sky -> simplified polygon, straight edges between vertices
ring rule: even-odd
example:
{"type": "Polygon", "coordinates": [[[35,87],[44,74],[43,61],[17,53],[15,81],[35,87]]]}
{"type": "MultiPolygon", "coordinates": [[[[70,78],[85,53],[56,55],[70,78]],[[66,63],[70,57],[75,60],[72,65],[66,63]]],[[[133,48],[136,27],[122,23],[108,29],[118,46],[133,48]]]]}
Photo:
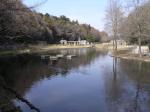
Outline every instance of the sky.
{"type": "MultiPolygon", "coordinates": [[[[106,8],[107,4],[107,0],[47,0],[46,2],[39,6],[34,9],[38,12],[44,13],[42,14],[49,13],[51,15],[55,16],[59,16],[64,15],[72,20],[78,20],[80,24],[81,23],[85,23],[89,24],[97,29],[101,31],[104,30],[104,21],[106,8]]],[[[24,3],[28,6],[32,6],[40,3],[45,0],[24,0],[24,3]]]]}

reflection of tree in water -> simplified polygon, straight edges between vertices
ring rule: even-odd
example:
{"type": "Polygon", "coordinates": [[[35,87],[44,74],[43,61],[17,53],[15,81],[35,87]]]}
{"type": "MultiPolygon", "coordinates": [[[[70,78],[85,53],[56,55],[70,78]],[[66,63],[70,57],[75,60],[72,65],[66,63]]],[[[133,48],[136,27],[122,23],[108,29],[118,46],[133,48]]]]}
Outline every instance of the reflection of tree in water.
{"type": "Polygon", "coordinates": [[[137,75],[135,83],[135,98],[133,100],[133,111],[136,112],[145,112],[150,111],[149,106],[150,106],[150,102],[148,101],[150,101],[149,96],[150,98],[150,93],[149,95],[145,95],[145,91],[142,91],[145,89],[144,84],[144,78],[143,80],[144,76],[143,74],[144,72],[148,73],[147,72],[142,70],[146,70],[142,67],[144,67],[144,63],[140,62],[138,62],[137,66],[138,68],[137,67],[137,72],[136,76],[137,75]]]}
{"type": "MultiPolygon", "coordinates": [[[[27,91],[29,86],[30,85],[34,83],[31,81],[35,81],[37,78],[37,77],[36,73],[38,73],[36,69],[37,68],[36,63],[37,65],[37,57],[34,57],[32,61],[31,58],[31,56],[19,56],[15,57],[9,57],[1,58],[0,69],[0,74],[1,79],[0,81],[1,83],[0,86],[4,88],[1,89],[0,94],[1,100],[0,100],[2,105],[4,104],[5,106],[0,107],[1,110],[6,109],[8,109],[13,112],[10,106],[15,104],[13,104],[12,100],[16,98],[15,94],[12,91],[5,88],[4,87],[5,86],[13,88],[14,90],[18,90],[16,91],[23,96],[24,95],[24,91],[27,91]],[[33,71],[30,71],[30,70],[32,67],[33,71]],[[5,104],[5,102],[6,101],[9,103],[5,104]],[[30,80],[28,79],[30,76],[30,80]],[[3,82],[1,82],[2,81],[3,79],[3,82]],[[35,72],[33,72],[34,70],[35,72]],[[28,58],[25,58],[26,57],[28,58]],[[30,66],[31,65],[33,66],[30,66]],[[30,75],[29,73],[30,72],[30,75]],[[3,91],[5,92],[2,92],[3,91]]],[[[16,109],[15,106],[12,108],[16,109]]]]}
{"type": "Polygon", "coordinates": [[[118,69],[117,71],[118,67],[118,60],[117,58],[113,58],[112,61],[112,74],[109,75],[107,74],[109,77],[105,78],[109,80],[105,81],[107,82],[106,87],[107,92],[106,90],[106,92],[108,95],[107,100],[109,112],[117,112],[119,111],[118,106],[118,102],[121,95],[121,82],[119,78],[118,69]]]}
{"type": "Polygon", "coordinates": [[[150,81],[150,72],[149,70],[150,64],[146,63],[128,60],[118,60],[114,58],[112,61],[113,63],[112,67],[113,73],[114,74],[106,74],[106,82],[105,86],[106,86],[107,99],[107,103],[109,111],[110,112],[149,112],[150,110],[150,84],[149,79],[150,81]]]}
{"type": "Polygon", "coordinates": [[[132,81],[131,85],[127,85],[129,86],[129,87],[124,90],[125,95],[122,99],[121,103],[119,104],[121,105],[120,108],[122,108],[124,112],[128,111],[135,112],[149,112],[150,110],[149,105],[150,107],[150,85],[149,81],[150,77],[149,76],[150,72],[149,70],[150,64],[142,62],[127,60],[121,60],[120,62],[120,66],[122,73],[126,75],[129,78],[127,79],[132,81]],[[126,91],[129,91],[130,86],[132,87],[132,91],[133,90],[130,94],[126,91]]]}
{"type": "Polygon", "coordinates": [[[5,84],[6,86],[6,83],[3,77],[0,75],[0,112],[21,112],[20,108],[15,106],[12,100],[13,99],[15,98],[13,94],[12,94],[3,87],[5,86],[6,88],[5,84]]]}
{"type": "MultiPolygon", "coordinates": [[[[0,61],[1,61],[0,66],[0,75],[4,80],[7,85],[15,90],[17,90],[17,92],[23,96],[25,95],[25,94],[30,88],[33,84],[42,79],[46,78],[50,78],[57,75],[61,75],[63,76],[67,75],[68,71],[75,68],[78,68],[79,66],[88,64],[99,55],[99,53],[95,51],[91,50],[90,52],[90,49],[87,53],[71,60],[61,59],[55,62],[51,65],[51,62],[47,60],[48,61],[41,61],[38,56],[31,55],[19,56],[15,57],[1,58],[0,61]]],[[[10,97],[9,100],[15,99],[14,98],[14,97],[10,97]]],[[[9,95],[5,93],[4,96],[8,96],[9,95]]],[[[0,95],[4,99],[3,95],[0,95]]]]}
{"type": "Polygon", "coordinates": [[[120,63],[122,71],[126,73],[126,74],[129,78],[130,79],[135,82],[137,82],[137,73],[139,73],[139,70],[141,74],[142,75],[140,80],[142,84],[146,84],[149,85],[150,83],[150,74],[149,76],[150,72],[150,69],[149,71],[150,67],[150,63],[141,62],[137,61],[126,60],[122,60],[121,62],[120,60],[120,63]],[[139,67],[140,65],[141,67],[141,68],[139,67]],[[140,70],[139,69],[140,68],[140,70]]]}
{"type": "Polygon", "coordinates": [[[140,81],[142,77],[141,76],[141,66],[142,62],[139,62],[138,66],[139,65],[137,72],[138,70],[137,74],[137,78],[136,89],[135,98],[133,111],[136,112],[140,112],[140,106],[138,102],[139,102],[140,94],[140,81]]]}
{"type": "Polygon", "coordinates": [[[11,94],[5,90],[0,86],[0,112],[21,112],[20,108],[15,106],[12,100],[12,98],[14,98],[12,94],[11,94]]]}
{"type": "Polygon", "coordinates": [[[116,101],[118,99],[119,95],[119,86],[117,78],[117,58],[113,58],[113,67],[112,76],[110,82],[110,86],[109,90],[110,89],[109,93],[111,94],[109,95],[111,100],[114,101],[116,101]]]}
{"type": "Polygon", "coordinates": [[[119,86],[117,80],[117,58],[114,58],[113,61],[113,73],[112,86],[112,96],[113,100],[116,100],[118,98],[119,94],[119,86]]]}

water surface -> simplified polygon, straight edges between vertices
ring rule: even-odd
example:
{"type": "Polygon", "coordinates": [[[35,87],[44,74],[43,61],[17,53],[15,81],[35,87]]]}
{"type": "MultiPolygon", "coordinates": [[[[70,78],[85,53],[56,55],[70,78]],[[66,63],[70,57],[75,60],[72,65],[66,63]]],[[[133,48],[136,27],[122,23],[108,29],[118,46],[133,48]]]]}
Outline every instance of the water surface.
{"type": "MultiPolygon", "coordinates": [[[[127,60],[118,59],[110,57],[107,52],[97,51],[94,49],[71,49],[67,50],[62,50],[46,53],[54,55],[59,54],[74,54],[78,56],[70,60],[66,59],[60,59],[56,61],[42,60],[37,56],[21,56],[14,58],[10,58],[2,61],[1,65],[1,73],[3,77],[5,77],[7,84],[16,90],[24,97],[37,107],[39,108],[41,112],[150,112],[150,64],[142,62],[127,60]]],[[[27,105],[17,100],[13,99],[15,105],[20,106],[23,112],[32,112],[27,105]]]]}

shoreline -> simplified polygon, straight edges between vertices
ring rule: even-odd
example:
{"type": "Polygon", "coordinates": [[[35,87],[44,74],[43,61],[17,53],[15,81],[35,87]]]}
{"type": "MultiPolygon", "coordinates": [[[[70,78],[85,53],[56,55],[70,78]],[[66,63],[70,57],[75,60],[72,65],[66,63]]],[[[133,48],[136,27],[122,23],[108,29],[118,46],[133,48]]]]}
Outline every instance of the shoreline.
{"type": "Polygon", "coordinates": [[[129,54],[122,54],[118,55],[109,55],[112,57],[120,58],[120,59],[133,60],[137,61],[150,62],[150,56],[145,56],[139,57],[138,55],[134,55],[132,54],[133,55],[129,54]]]}
{"type": "Polygon", "coordinates": [[[111,45],[107,44],[103,43],[105,44],[97,44],[96,47],[98,49],[102,49],[102,50],[106,49],[111,52],[111,55],[109,56],[123,59],[129,60],[133,60],[146,62],[150,62],[150,55],[144,55],[141,57],[140,58],[138,54],[130,53],[131,51],[137,48],[138,47],[133,45],[125,46],[118,46],[118,50],[117,53],[113,53],[113,47],[111,45]]]}
{"type": "Polygon", "coordinates": [[[92,46],[90,45],[77,45],[79,46],[75,45],[70,46],[72,45],[47,45],[49,46],[39,47],[39,49],[44,50],[52,50],[65,49],[69,49],[82,48],[90,48],[92,46]]]}
{"type": "MultiPolygon", "coordinates": [[[[6,50],[0,51],[0,56],[13,56],[23,54],[30,54],[43,53],[54,50],[69,49],[75,49],[88,48],[92,48],[92,46],[90,45],[77,45],[79,46],[71,45],[73,46],[69,45],[62,45],[56,44],[54,45],[31,45],[26,48],[22,49],[10,50],[6,50]]],[[[113,53],[112,46],[108,46],[104,44],[96,44],[94,48],[98,50],[106,50],[111,52],[112,54],[109,56],[123,59],[131,60],[135,60],[139,61],[150,62],[150,55],[139,57],[138,54],[133,54],[129,53],[131,50],[135,48],[135,46],[120,46],[118,47],[118,51],[117,53],[113,53]]]]}
{"type": "Polygon", "coordinates": [[[27,54],[42,53],[47,52],[53,50],[70,49],[74,49],[87,48],[91,48],[91,45],[83,45],[77,46],[71,45],[73,46],[67,45],[63,46],[65,45],[44,45],[46,46],[40,45],[30,45],[29,47],[22,49],[8,50],[4,50],[0,51],[0,56],[10,56],[8,55],[12,56],[22,54],[27,54]]]}

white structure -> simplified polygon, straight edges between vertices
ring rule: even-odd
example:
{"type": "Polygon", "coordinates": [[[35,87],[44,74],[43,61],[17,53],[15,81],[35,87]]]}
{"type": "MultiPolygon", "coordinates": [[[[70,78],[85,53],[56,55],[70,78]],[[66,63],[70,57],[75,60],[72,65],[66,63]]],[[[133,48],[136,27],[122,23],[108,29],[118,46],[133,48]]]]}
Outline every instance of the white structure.
{"type": "Polygon", "coordinates": [[[61,39],[60,44],[65,45],[89,45],[89,42],[85,40],[72,41],[62,40],[61,39]]]}
{"type": "Polygon", "coordinates": [[[81,45],[89,45],[89,42],[86,40],[80,40],[79,43],[81,45]]]}
{"type": "Polygon", "coordinates": [[[60,44],[65,45],[67,44],[67,41],[66,40],[62,40],[61,39],[60,44]]]}
{"type": "MultiPolygon", "coordinates": [[[[147,46],[141,46],[142,55],[143,54],[148,54],[149,52],[149,47],[147,46]]],[[[139,47],[138,46],[131,52],[134,54],[139,54],[139,47]]]]}
{"type": "MultiPolygon", "coordinates": [[[[126,41],[124,40],[116,40],[117,41],[117,45],[127,45],[126,41]]],[[[110,42],[111,44],[115,43],[115,40],[112,40],[110,42]]]]}

